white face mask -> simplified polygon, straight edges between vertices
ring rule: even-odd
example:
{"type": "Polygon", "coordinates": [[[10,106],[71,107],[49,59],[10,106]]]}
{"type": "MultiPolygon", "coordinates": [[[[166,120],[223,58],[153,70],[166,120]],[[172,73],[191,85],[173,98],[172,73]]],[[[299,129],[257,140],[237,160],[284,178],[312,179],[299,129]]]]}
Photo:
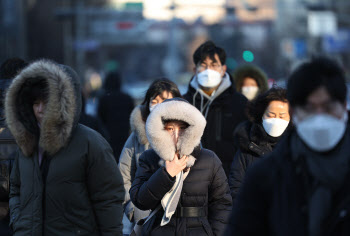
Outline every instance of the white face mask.
{"type": "Polygon", "coordinates": [[[149,108],[149,109],[151,113],[158,104],[151,105],[150,103],[149,108]]]}
{"type": "Polygon", "coordinates": [[[198,82],[202,87],[211,88],[215,87],[219,85],[222,79],[221,74],[215,70],[207,69],[206,70],[201,72],[197,74],[197,80],[198,82]]]}
{"type": "Polygon", "coordinates": [[[243,87],[242,88],[242,94],[249,100],[250,100],[254,99],[259,89],[258,87],[254,86],[245,86],[243,87]]]}
{"type": "Polygon", "coordinates": [[[273,137],[277,137],[281,136],[287,127],[288,127],[289,121],[277,118],[270,118],[268,119],[263,119],[263,126],[266,132],[267,133],[271,136],[273,137]]]}
{"type": "Polygon", "coordinates": [[[300,138],[306,143],[308,147],[315,151],[321,152],[325,152],[330,150],[334,148],[339,142],[342,138],[346,129],[346,125],[348,118],[346,111],[342,119],[338,119],[330,115],[324,114],[313,115],[304,119],[305,120],[299,121],[294,115],[293,120],[297,129],[297,132],[300,138]]]}

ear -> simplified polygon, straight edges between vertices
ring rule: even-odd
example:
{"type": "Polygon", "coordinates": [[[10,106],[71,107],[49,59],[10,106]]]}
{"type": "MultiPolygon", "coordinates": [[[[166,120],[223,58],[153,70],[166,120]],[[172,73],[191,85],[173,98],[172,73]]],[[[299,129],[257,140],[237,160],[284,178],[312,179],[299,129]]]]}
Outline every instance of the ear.
{"type": "Polygon", "coordinates": [[[195,75],[197,71],[197,68],[195,67],[193,67],[193,71],[195,75]]]}
{"type": "Polygon", "coordinates": [[[227,69],[227,66],[225,65],[222,66],[223,71],[223,75],[222,76],[226,73],[227,69]]]}
{"type": "Polygon", "coordinates": [[[294,113],[294,108],[291,107],[289,103],[289,112],[290,118],[291,120],[294,113]]]}

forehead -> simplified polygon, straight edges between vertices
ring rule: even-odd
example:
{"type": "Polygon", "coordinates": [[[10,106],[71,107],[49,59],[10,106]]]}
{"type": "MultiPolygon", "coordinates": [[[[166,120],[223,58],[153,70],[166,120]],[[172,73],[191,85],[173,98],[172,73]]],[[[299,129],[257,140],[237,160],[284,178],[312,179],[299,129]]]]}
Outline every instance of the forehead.
{"type": "Polygon", "coordinates": [[[267,109],[267,111],[273,111],[271,112],[275,111],[279,112],[288,110],[289,106],[288,103],[280,101],[271,101],[268,106],[267,109]]]}
{"type": "Polygon", "coordinates": [[[209,55],[202,61],[201,62],[201,63],[208,64],[216,63],[220,63],[220,60],[218,54],[215,53],[214,56],[213,60],[209,55]]]}
{"type": "Polygon", "coordinates": [[[182,121],[169,121],[165,123],[165,126],[181,126],[186,125],[186,123],[182,121]]]}
{"type": "Polygon", "coordinates": [[[315,90],[307,97],[306,101],[306,105],[316,105],[326,103],[331,101],[332,100],[330,95],[324,86],[321,86],[315,90]]]}

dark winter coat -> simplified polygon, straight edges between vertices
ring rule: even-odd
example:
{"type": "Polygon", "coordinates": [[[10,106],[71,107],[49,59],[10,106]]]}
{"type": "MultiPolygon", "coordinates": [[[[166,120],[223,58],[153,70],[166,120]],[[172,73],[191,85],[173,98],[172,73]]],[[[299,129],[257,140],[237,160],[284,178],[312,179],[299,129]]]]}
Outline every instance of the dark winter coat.
{"type": "Polygon", "coordinates": [[[98,111],[98,116],[102,121],[109,133],[110,143],[113,149],[116,160],[119,161],[119,157],[124,146],[125,142],[128,138],[130,130],[129,119],[131,113],[134,107],[133,99],[128,95],[122,92],[121,92],[119,88],[108,88],[99,100],[98,111]]]}
{"type": "Polygon", "coordinates": [[[6,97],[5,105],[7,124],[20,148],[15,161],[11,175],[10,207],[11,221],[15,236],[26,235],[33,235],[37,236],[46,235],[122,235],[122,204],[124,196],[124,190],[121,176],[109,145],[101,135],[91,129],[77,123],[81,109],[80,88],[77,75],[70,68],[43,60],[32,63],[16,77],[10,87],[6,97]],[[30,104],[26,104],[26,99],[21,97],[23,89],[37,79],[46,80],[48,87],[48,98],[40,133],[35,132],[38,128],[30,121],[34,119],[30,104]],[[43,159],[40,167],[39,166],[37,144],[43,151],[43,159]]]}
{"type": "Polygon", "coordinates": [[[233,160],[231,167],[229,179],[229,183],[232,197],[233,201],[235,200],[236,196],[241,185],[243,181],[247,168],[253,164],[256,161],[262,158],[262,156],[267,154],[271,152],[279,139],[279,137],[275,138],[268,135],[265,131],[262,125],[246,121],[240,125],[237,129],[235,136],[239,146],[238,150],[233,160]]]}
{"type": "Polygon", "coordinates": [[[150,115],[147,121],[146,130],[152,149],[145,151],[140,157],[135,179],[130,190],[130,196],[135,206],[143,210],[154,209],[159,205],[164,195],[172,189],[176,178],[171,177],[167,172],[163,164],[165,160],[172,160],[175,153],[175,147],[169,134],[164,130],[162,120],[173,119],[187,122],[189,126],[179,138],[177,150],[180,152],[180,156],[185,155],[190,155],[192,161],[195,161],[183,183],[183,187],[177,209],[181,207],[194,207],[201,208],[205,212],[205,216],[192,217],[180,217],[176,215],[179,210],[173,215],[170,222],[164,226],[160,226],[161,219],[164,213],[162,207],[154,218],[147,223],[143,229],[151,235],[194,235],[198,236],[203,235],[223,235],[231,211],[232,203],[226,176],[222,167],[221,162],[214,152],[206,149],[199,148],[200,137],[202,136],[205,124],[205,117],[197,118],[201,115],[199,111],[189,104],[185,102],[178,103],[167,100],[155,108],[150,115]]]}
{"type": "MultiPolygon", "coordinates": [[[[293,148],[290,142],[296,134],[293,130],[292,133],[283,138],[276,147],[273,152],[255,164],[248,170],[243,184],[237,198],[230,220],[230,225],[225,235],[240,236],[251,236],[255,235],[268,236],[307,236],[308,192],[312,187],[306,183],[310,183],[305,163],[302,158],[292,158],[293,148]]],[[[328,236],[332,235],[341,236],[350,235],[350,172],[348,175],[341,190],[335,194],[333,203],[332,210],[324,225],[324,231],[322,236],[328,236]]],[[[350,135],[348,129],[345,135],[350,135]]]]}
{"type": "Polygon", "coordinates": [[[17,147],[17,145],[14,139],[9,130],[5,125],[4,119],[1,119],[0,122],[0,235],[8,235],[9,227],[8,228],[9,222],[9,204],[10,182],[10,175],[14,160],[15,154],[17,147]]]}
{"type": "MultiPolygon", "coordinates": [[[[214,151],[218,156],[222,162],[226,175],[229,176],[230,167],[234,156],[237,150],[234,138],[234,131],[238,124],[247,119],[245,113],[245,108],[247,100],[244,96],[236,91],[232,78],[230,76],[231,86],[224,91],[217,97],[214,100],[211,104],[206,118],[207,122],[207,125],[205,129],[204,134],[201,140],[203,147],[214,151]]],[[[199,109],[201,105],[201,96],[196,95],[197,90],[189,84],[188,91],[184,96],[184,98],[199,109]]],[[[203,97],[204,103],[208,102],[207,98],[203,97]]],[[[194,76],[192,80],[197,79],[194,76]]]]}

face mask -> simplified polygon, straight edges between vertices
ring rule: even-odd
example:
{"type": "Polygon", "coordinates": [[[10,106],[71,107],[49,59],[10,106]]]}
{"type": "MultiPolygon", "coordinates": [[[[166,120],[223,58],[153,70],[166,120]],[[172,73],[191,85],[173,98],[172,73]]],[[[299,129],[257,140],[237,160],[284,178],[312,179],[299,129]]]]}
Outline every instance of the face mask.
{"type": "Polygon", "coordinates": [[[343,118],[340,120],[330,115],[325,114],[313,115],[301,121],[299,121],[294,115],[293,120],[294,124],[295,123],[299,137],[305,142],[308,147],[315,151],[321,152],[325,152],[330,150],[334,148],[339,142],[345,133],[347,120],[348,120],[347,112],[345,112],[343,118]]]}
{"type": "Polygon", "coordinates": [[[267,133],[271,136],[273,137],[277,137],[281,136],[287,127],[289,123],[289,121],[277,118],[270,118],[268,119],[263,119],[263,126],[266,132],[267,133]]]}
{"type": "Polygon", "coordinates": [[[151,113],[158,104],[153,104],[155,105],[149,105],[149,109],[151,113]]]}
{"type": "Polygon", "coordinates": [[[197,74],[197,80],[199,84],[203,87],[211,88],[215,87],[219,85],[222,79],[220,73],[214,70],[208,69],[206,70],[201,72],[197,74]]]}
{"type": "Polygon", "coordinates": [[[258,87],[254,86],[245,86],[243,87],[242,88],[242,94],[249,100],[250,100],[254,99],[259,89],[258,87]]]}

